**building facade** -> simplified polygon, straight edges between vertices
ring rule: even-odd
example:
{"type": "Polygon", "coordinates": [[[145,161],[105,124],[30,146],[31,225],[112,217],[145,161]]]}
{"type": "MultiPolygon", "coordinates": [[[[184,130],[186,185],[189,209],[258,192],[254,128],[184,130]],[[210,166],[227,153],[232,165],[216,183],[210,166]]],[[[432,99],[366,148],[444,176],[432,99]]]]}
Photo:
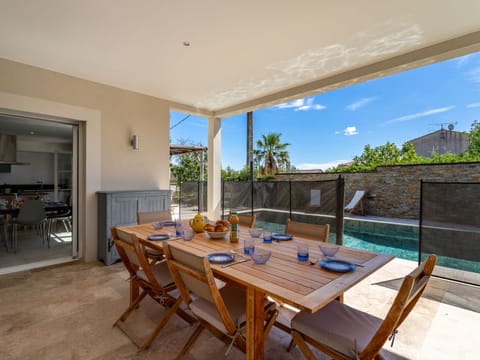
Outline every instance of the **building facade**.
{"type": "Polygon", "coordinates": [[[417,155],[428,157],[432,157],[432,153],[443,154],[449,152],[458,155],[467,149],[469,144],[469,139],[467,134],[453,130],[453,125],[449,125],[449,129],[441,129],[409,141],[413,144],[417,155]]]}

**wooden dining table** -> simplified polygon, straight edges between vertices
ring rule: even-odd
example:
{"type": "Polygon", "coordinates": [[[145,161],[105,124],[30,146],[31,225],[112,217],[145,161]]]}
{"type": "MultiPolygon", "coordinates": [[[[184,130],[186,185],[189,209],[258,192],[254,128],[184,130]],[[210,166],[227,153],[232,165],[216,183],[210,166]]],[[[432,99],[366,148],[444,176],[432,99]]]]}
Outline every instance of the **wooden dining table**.
{"type": "MultiPolygon", "coordinates": [[[[221,264],[211,264],[214,274],[222,279],[244,285],[247,293],[247,332],[247,359],[264,359],[264,340],[263,330],[264,324],[263,309],[265,296],[268,295],[294,307],[309,313],[314,313],[336,298],[343,296],[343,293],[393,259],[391,255],[381,254],[342,246],[334,258],[350,261],[356,265],[353,271],[342,273],[330,271],[321,267],[319,263],[324,257],[318,246],[320,242],[295,236],[289,241],[274,241],[268,244],[262,242],[261,238],[255,239],[255,247],[272,250],[272,255],[266,264],[258,265],[251,261],[247,261],[223,268],[221,264]],[[297,261],[297,246],[300,242],[309,246],[309,261],[297,261]]],[[[191,253],[201,256],[216,252],[236,252],[235,261],[248,256],[243,254],[243,243],[245,239],[251,239],[247,228],[240,227],[240,241],[236,243],[231,243],[228,238],[219,240],[211,240],[206,233],[197,233],[192,240],[186,241],[180,238],[175,238],[175,229],[171,227],[165,227],[160,230],[155,230],[151,224],[119,227],[124,231],[134,233],[137,237],[148,240],[149,235],[169,233],[172,238],[169,242],[172,246],[178,247],[191,253]]],[[[151,247],[158,250],[162,250],[163,241],[150,241],[151,247]]]]}

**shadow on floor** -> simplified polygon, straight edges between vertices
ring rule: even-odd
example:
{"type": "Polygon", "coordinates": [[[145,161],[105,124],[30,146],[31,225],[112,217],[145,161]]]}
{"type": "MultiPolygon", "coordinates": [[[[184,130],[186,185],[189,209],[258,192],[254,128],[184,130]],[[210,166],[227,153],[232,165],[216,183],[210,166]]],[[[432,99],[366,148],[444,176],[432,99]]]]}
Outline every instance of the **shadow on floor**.
{"type": "MultiPolygon", "coordinates": [[[[433,300],[468,310],[474,311],[480,314],[480,287],[439,278],[432,277],[423,295],[423,297],[433,300]]],[[[392,289],[398,290],[401,284],[402,278],[380,282],[373,285],[378,285],[392,289]]]]}

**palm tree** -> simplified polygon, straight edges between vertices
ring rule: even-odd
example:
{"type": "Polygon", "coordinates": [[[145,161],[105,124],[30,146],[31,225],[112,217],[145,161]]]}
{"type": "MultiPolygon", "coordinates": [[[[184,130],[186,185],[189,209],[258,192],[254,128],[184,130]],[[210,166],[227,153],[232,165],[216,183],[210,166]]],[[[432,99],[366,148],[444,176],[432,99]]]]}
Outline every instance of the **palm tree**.
{"type": "Polygon", "coordinates": [[[262,175],[273,174],[277,172],[279,168],[283,170],[288,169],[290,164],[288,151],[284,151],[290,144],[280,142],[281,133],[269,133],[266,135],[262,135],[262,138],[256,142],[257,149],[254,150],[255,160],[256,163],[259,168],[262,175]]]}

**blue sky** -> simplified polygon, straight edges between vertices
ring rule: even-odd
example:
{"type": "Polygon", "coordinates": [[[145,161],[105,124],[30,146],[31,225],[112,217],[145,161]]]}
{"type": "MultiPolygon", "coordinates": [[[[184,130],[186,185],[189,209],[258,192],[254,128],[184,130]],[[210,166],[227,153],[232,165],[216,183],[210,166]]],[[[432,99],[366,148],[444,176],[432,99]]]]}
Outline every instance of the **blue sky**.
{"type": "MultiPolygon", "coordinates": [[[[281,141],[290,143],[288,149],[292,164],[299,169],[323,169],[345,162],[362,153],[365,145],[378,146],[390,141],[400,147],[405,142],[437,130],[452,123],[457,131],[469,131],[474,120],[480,120],[480,52],[469,55],[329,92],[253,112],[254,143],[264,134],[271,132],[282,133],[281,141]]],[[[222,119],[222,168],[229,166],[237,170],[245,167],[246,155],[246,114],[222,119]]],[[[185,141],[207,145],[208,119],[192,116],[170,130],[172,143],[185,141]]],[[[171,112],[172,127],[187,115],[171,112]]]]}

